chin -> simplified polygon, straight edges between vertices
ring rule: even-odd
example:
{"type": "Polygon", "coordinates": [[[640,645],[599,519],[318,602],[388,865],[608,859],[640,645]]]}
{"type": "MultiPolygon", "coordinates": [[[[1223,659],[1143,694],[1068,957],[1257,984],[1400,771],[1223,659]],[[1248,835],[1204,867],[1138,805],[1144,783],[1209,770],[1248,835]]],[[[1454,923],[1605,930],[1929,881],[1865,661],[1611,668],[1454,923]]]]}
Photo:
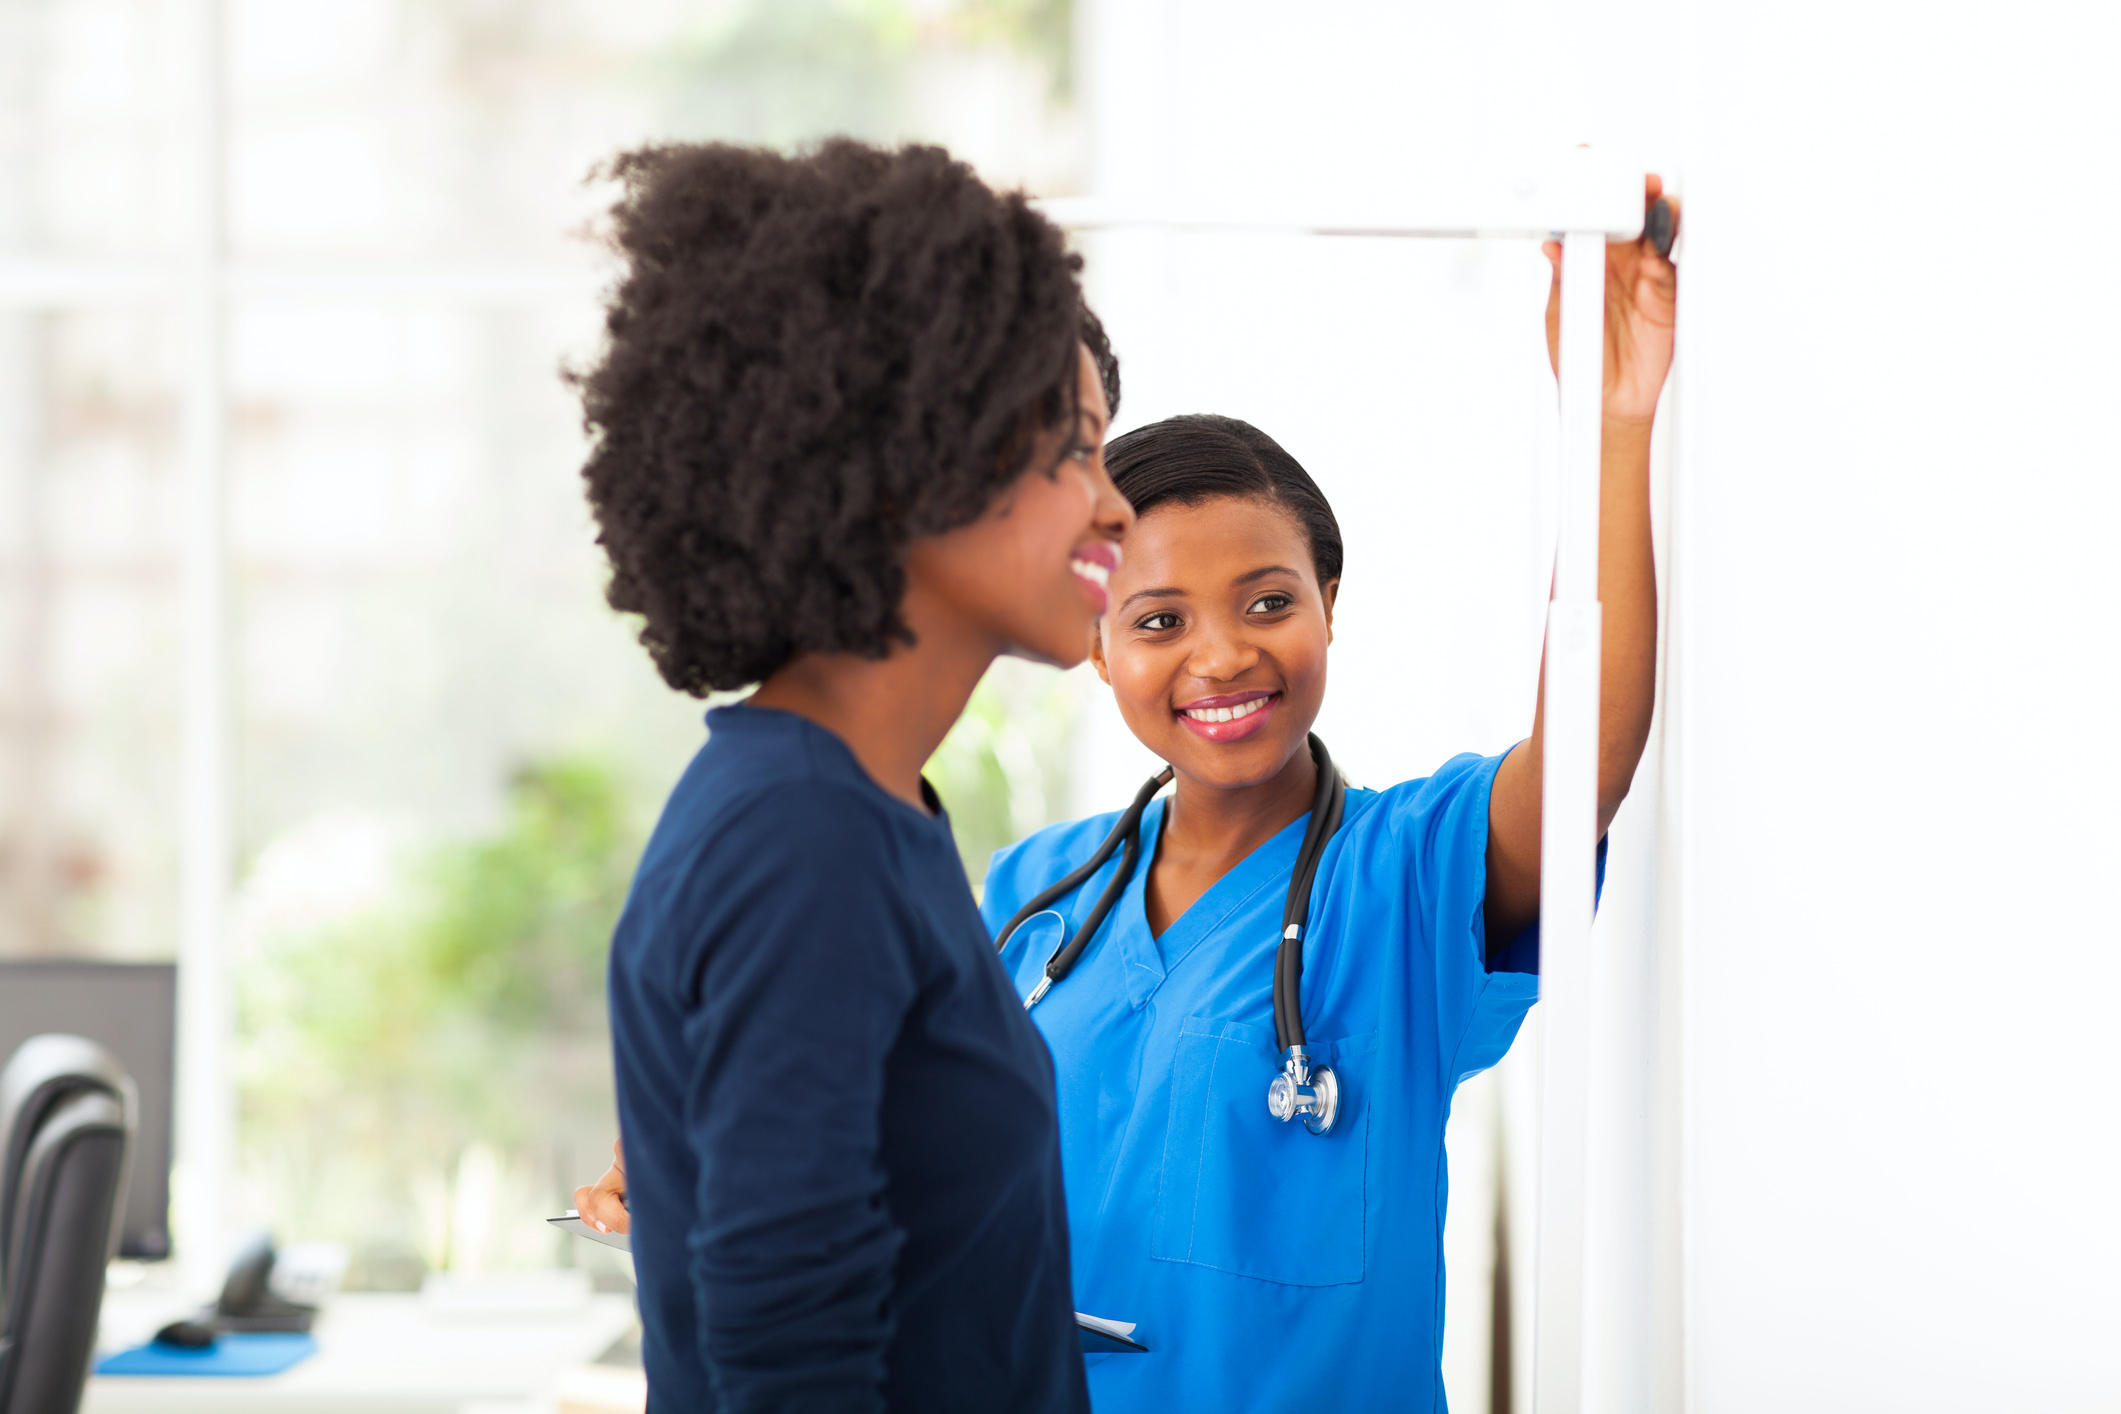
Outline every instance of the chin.
{"type": "Polygon", "coordinates": [[[1051,628],[1018,636],[1008,655],[1065,670],[1075,667],[1088,659],[1091,635],[1097,631],[1093,621],[1086,625],[1051,628]]]}
{"type": "Polygon", "coordinates": [[[1293,741],[1281,732],[1220,746],[1198,740],[1182,727],[1175,727],[1164,740],[1174,754],[1163,757],[1196,779],[1222,789],[1239,789],[1263,784],[1278,775],[1297,751],[1304,749],[1306,737],[1300,733],[1293,741]]]}
{"type": "Polygon", "coordinates": [[[1285,764],[1285,758],[1256,749],[1241,756],[1219,753],[1203,764],[1207,769],[1194,773],[1196,777],[1224,789],[1239,789],[1260,785],[1274,778],[1285,764]]]}

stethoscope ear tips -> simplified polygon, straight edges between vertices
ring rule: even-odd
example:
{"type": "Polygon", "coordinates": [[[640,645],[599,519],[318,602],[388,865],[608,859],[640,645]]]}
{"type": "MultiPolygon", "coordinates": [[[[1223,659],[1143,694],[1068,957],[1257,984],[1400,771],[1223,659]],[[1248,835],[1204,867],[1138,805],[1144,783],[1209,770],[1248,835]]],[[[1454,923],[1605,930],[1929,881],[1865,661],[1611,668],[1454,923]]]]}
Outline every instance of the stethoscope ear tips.
{"type": "Polygon", "coordinates": [[[1282,1070],[1269,1085],[1268,1110],[1274,1118],[1286,1122],[1301,1116],[1308,1131],[1313,1134],[1327,1134],[1337,1118],[1339,1098],[1337,1077],[1329,1066],[1312,1066],[1301,1046],[1285,1051],[1282,1070]]]}

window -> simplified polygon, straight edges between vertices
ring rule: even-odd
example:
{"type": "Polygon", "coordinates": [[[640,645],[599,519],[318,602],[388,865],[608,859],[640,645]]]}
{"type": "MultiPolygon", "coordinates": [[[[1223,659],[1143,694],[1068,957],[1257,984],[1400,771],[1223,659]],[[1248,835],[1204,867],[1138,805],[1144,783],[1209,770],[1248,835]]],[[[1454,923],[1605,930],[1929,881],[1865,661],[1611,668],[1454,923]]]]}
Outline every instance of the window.
{"type": "MultiPolygon", "coordinates": [[[[737,0],[715,6],[267,0],[0,0],[0,558],[0,953],[179,959],[186,974],[177,1241],[207,1259],[242,1220],[354,1246],[353,1282],[403,1283],[427,1266],[542,1264],[566,1253],[535,1218],[601,1167],[613,1127],[602,1013],[602,944],[659,799],[699,738],[701,704],[668,692],[601,593],[602,569],[576,482],[583,436],[560,368],[595,347],[601,265],[583,231],[608,193],[586,178],[597,160],[651,137],[790,142],[832,131],[942,140],[997,179],[1068,192],[1082,161],[1068,75],[1065,2],[737,0]]],[[[989,848],[1059,814],[1070,689],[1020,675],[997,684],[936,764],[976,878],[989,848]]]]}

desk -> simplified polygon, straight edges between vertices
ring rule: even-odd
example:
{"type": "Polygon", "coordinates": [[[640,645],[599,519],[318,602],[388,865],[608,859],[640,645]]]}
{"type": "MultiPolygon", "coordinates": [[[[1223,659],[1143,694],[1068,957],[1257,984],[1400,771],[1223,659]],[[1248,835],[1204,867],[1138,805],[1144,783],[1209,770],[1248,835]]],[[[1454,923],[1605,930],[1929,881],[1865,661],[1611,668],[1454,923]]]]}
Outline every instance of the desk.
{"type": "MultiPolygon", "coordinates": [[[[585,1294],[573,1310],[495,1313],[441,1309],[418,1294],[339,1294],[328,1303],[317,1324],[318,1353],[281,1375],[253,1378],[91,1377],[82,1407],[83,1414],[182,1414],[195,1410],[238,1414],[457,1414],[549,1410],[569,1373],[587,1365],[625,1334],[636,1318],[632,1296],[585,1294]]],[[[166,1293],[113,1292],[106,1301],[99,1353],[141,1341],[176,1314],[166,1293]]]]}

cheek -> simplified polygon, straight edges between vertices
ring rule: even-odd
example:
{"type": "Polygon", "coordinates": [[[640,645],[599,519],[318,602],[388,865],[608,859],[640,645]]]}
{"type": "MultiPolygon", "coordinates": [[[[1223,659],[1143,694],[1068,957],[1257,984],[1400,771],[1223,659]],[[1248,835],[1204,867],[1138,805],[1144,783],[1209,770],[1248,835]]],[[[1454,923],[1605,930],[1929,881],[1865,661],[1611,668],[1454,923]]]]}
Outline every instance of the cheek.
{"type": "Polygon", "coordinates": [[[1168,686],[1170,674],[1160,654],[1139,645],[1122,645],[1115,654],[1108,639],[1107,667],[1116,702],[1127,717],[1152,720],[1168,715],[1168,686]]]}
{"type": "Polygon", "coordinates": [[[1314,626],[1308,625],[1300,635],[1293,635],[1275,650],[1291,688],[1308,696],[1323,693],[1328,655],[1329,633],[1321,621],[1314,626]]]}
{"type": "Polygon", "coordinates": [[[1065,472],[1056,482],[1048,482],[1042,477],[1033,477],[1036,489],[1023,499],[1011,541],[1018,571],[1039,575],[1055,568],[1065,570],[1069,551],[1080,541],[1089,524],[1084,500],[1065,472]]]}
{"type": "Polygon", "coordinates": [[[1044,595],[1051,590],[1052,569],[1066,570],[1066,548],[1075,543],[1064,534],[1061,510],[1048,495],[1021,495],[1008,518],[996,525],[990,553],[983,562],[980,592],[995,597],[995,602],[1007,602],[1030,594],[1044,595]]]}

